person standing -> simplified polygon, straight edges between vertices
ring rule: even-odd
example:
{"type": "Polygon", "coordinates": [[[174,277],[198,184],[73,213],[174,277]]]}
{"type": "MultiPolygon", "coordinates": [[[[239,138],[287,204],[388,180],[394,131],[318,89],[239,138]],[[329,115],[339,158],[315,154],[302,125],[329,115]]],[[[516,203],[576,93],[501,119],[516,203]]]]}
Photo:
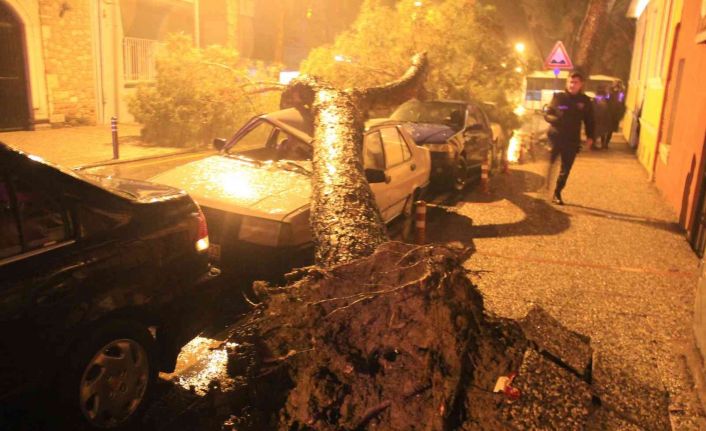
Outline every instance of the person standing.
{"type": "Polygon", "coordinates": [[[625,102],[625,91],[621,81],[616,81],[611,88],[608,97],[608,104],[611,124],[610,125],[610,129],[607,135],[607,139],[603,147],[607,149],[613,133],[619,131],[619,125],[626,111],[625,102]]]}
{"type": "MultiPolygon", "coordinates": [[[[608,99],[608,94],[604,86],[599,86],[596,91],[596,95],[593,101],[594,124],[594,131],[596,139],[600,141],[600,149],[607,149],[613,127],[613,117],[608,99]]],[[[593,149],[598,149],[597,145],[593,145],[593,149]]]]}
{"type": "Polygon", "coordinates": [[[587,146],[591,149],[595,137],[593,108],[590,98],[583,93],[584,77],[580,72],[572,72],[569,77],[565,91],[555,93],[545,112],[544,118],[550,125],[548,136],[551,146],[549,171],[559,157],[561,161],[561,168],[551,202],[560,205],[564,204],[561,193],[565,186],[576,156],[580,150],[581,138],[581,124],[585,125],[587,140],[587,146]]]}

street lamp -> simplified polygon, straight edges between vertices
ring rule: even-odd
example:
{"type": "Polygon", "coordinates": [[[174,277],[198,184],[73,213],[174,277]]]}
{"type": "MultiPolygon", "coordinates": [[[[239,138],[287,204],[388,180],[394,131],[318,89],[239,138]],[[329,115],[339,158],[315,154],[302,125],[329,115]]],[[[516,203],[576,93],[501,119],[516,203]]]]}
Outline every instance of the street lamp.
{"type": "Polygon", "coordinates": [[[519,53],[520,54],[524,54],[526,47],[524,43],[520,42],[519,42],[515,44],[515,51],[519,53]]]}

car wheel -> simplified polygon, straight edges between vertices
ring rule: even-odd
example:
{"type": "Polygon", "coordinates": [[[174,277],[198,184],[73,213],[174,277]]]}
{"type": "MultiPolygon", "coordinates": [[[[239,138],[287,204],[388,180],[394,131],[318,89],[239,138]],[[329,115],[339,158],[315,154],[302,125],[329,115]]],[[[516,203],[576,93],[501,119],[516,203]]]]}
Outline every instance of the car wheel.
{"type": "Polygon", "coordinates": [[[454,190],[459,191],[464,190],[467,185],[468,179],[468,169],[466,160],[464,156],[459,156],[456,162],[453,179],[453,186],[454,190]]]}
{"type": "Polygon", "coordinates": [[[144,406],[157,374],[155,347],[154,339],[144,326],[129,321],[112,321],[91,332],[85,342],[81,343],[70,358],[71,372],[65,386],[72,401],[79,422],[90,429],[128,429],[144,406]]]}

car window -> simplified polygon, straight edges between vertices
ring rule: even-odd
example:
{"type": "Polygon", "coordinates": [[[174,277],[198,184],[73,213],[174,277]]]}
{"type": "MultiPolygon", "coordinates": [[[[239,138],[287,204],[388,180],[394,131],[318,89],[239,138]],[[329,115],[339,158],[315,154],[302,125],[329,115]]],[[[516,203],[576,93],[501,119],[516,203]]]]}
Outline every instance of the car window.
{"type": "Polygon", "coordinates": [[[275,132],[275,136],[276,160],[291,160],[300,161],[311,160],[313,153],[313,148],[309,145],[301,140],[283,131],[279,130],[275,132]]]}
{"type": "Polygon", "coordinates": [[[14,181],[16,200],[17,204],[24,247],[24,251],[29,251],[53,245],[70,238],[70,228],[66,213],[56,201],[35,187],[21,180],[14,181]]]}
{"type": "Polygon", "coordinates": [[[226,153],[242,156],[261,161],[288,159],[289,160],[310,160],[312,157],[312,147],[308,144],[282,130],[268,122],[261,120],[252,125],[238,136],[226,148],[226,153]]]}
{"type": "Polygon", "coordinates": [[[22,252],[19,231],[10,195],[10,189],[4,178],[0,176],[0,259],[12,256],[22,252]]]}
{"type": "Polygon", "coordinates": [[[470,126],[476,125],[478,124],[482,125],[482,121],[480,116],[478,110],[474,107],[469,106],[468,111],[468,116],[467,125],[470,126]]]}
{"type": "Polygon", "coordinates": [[[424,102],[414,99],[401,105],[390,115],[390,119],[398,121],[407,122],[438,124],[444,124],[456,131],[460,130],[463,125],[463,115],[464,105],[456,102],[446,102],[436,101],[424,102]]]}
{"type": "Polygon", "coordinates": [[[379,132],[375,131],[366,135],[364,142],[364,153],[363,151],[364,165],[364,169],[374,169],[383,170],[385,169],[384,156],[381,137],[379,132]]]}
{"type": "MultiPolygon", "coordinates": [[[[260,121],[253,124],[245,131],[226,147],[226,152],[230,154],[236,154],[250,157],[261,155],[265,150],[270,149],[270,159],[274,157],[274,151],[276,146],[279,129],[271,124],[264,121],[260,121]]],[[[260,159],[259,156],[254,158],[260,159]]]]}
{"type": "Polygon", "coordinates": [[[386,161],[386,165],[388,168],[402,163],[411,158],[411,153],[406,143],[400,135],[396,127],[380,128],[380,134],[382,138],[386,161]]]}

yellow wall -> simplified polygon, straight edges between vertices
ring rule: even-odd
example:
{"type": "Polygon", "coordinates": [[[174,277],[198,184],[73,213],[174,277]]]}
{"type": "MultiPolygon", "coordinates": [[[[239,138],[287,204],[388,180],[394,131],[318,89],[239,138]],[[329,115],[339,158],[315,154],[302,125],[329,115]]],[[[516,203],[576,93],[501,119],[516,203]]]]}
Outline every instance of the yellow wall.
{"type": "Polygon", "coordinates": [[[640,119],[640,133],[637,153],[639,161],[646,169],[651,179],[654,173],[654,164],[658,146],[659,129],[671,56],[677,24],[681,16],[683,0],[652,0],[638,19],[638,24],[633,55],[634,57],[628,89],[626,118],[623,124],[623,131],[628,138],[633,127],[633,115],[642,107],[640,119]]]}

